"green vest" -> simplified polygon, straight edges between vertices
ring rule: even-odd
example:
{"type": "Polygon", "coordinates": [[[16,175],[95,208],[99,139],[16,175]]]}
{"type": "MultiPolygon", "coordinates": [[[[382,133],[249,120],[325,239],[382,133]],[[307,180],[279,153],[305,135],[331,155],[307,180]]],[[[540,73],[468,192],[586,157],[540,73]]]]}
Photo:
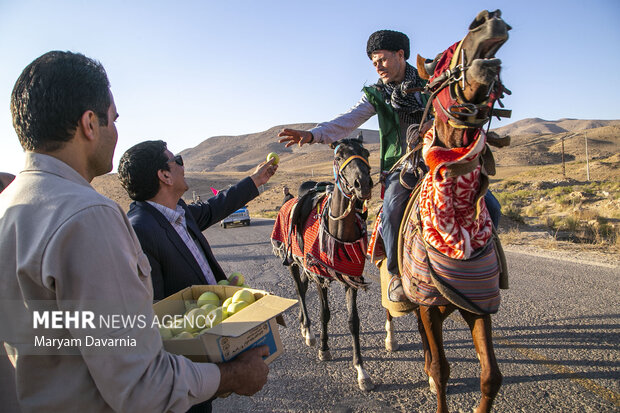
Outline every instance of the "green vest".
{"type": "Polygon", "coordinates": [[[362,89],[370,103],[372,104],[377,113],[379,124],[380,148],[380,167],[381,171],[389,171],[402,155],[401,134],[400,127],[399,117],[392,107],[385,102],[379,90],[372,86],[362,89]]]}

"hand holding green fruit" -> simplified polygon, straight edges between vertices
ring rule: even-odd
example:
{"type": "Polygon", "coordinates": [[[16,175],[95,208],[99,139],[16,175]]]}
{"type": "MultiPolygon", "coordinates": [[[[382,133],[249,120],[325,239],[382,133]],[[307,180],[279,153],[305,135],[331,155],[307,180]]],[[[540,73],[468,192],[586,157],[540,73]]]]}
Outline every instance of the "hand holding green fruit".
{"type": "Polygon", "coordinates": [[[273,152],[272,152],[268,154],[266,159],[268,163],[269,162],[273,159],[273,165],[277,165],[279,162],[279,156],[277,153],[273,152]]]}

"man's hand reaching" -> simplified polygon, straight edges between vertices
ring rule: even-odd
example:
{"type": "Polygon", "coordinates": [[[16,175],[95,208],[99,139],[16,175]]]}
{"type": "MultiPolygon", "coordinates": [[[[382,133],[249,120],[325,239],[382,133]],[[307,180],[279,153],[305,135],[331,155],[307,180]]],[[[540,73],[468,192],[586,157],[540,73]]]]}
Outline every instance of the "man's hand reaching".
{"type": "Polygon", "coordinates": [[[270,178],[274,175],[278,167],[278,166],[273,164],[274,160],[273,158],[272,160],[263,162],[257,166],[254,172],[250,177],[254,182],[257,188],[264,184],[268,182],[270,178]]]}
{"type": "Polygon", "coordinates": [[[312,132],[292,129],[283,128],[277,136],[283,138],[278,141],[281,143],[287,142],[286,143],[285,147],[289,147],[295,144],[299,144],[300,147],[313,141],[313,137],[312,132]]]}

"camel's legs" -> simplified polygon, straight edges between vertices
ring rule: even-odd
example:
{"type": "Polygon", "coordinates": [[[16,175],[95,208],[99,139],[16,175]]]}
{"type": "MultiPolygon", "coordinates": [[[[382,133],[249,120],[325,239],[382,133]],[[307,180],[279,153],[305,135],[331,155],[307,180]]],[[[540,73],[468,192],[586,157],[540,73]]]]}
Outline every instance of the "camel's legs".
{"type": "Polygon", "coordinates": [[[360,322],[356,300],[357,298],[357,289],[348,286],[345,286],[349,328],[352,336],[353,352],[353,364],[357,371],[358,377],[358,384],[361,389],[365,391],[371,390],[375,387],[371,378],[363,368],[363,363],[361,355],[360,338],[360,322]]]}
{"type": "Polygon", "coordinates": [[[300,266],[293,264],[289,267],[300,301],[300,312],[299,317],[301,333],[305,340],[308,346],[314,346],[316,342],[314,335],[311,330],[311,322],[308,314],[306,302],[306,294],[308,286],[308,279],[305,275],[300,273],[300,266]]]}
{"type": "Polygon", "coordinates": [[[502,384],[502,376],[495,355],[492,340],[492,324],[490,315],[477,315],[463,310],[459,310],[470,328],[472,335],[475,347],[481,366],[480,381],[480,385],[482,396],[479,404],[475,411],[477,413],[490,412],[494,400],[502,384]]]}
{"type": "Polygon", "coordinates": [[[332,359],[328,344],[328,324],[330,320],[331,315],[328,303],[328,293],[327,286],[324,286],[317,282],[318,292],[319,293],[320,309],[321,326],[320,341],[319,356],[320,360],[324,361],[332,359]]]}

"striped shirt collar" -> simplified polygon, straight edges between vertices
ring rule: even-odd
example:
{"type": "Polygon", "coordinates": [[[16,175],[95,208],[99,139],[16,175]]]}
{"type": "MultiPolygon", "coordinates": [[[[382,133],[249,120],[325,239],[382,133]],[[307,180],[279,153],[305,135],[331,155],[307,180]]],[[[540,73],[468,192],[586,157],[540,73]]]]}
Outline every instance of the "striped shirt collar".
{"type": "Polygon", "coordinates": [[[157,203],[153,201],[145,201],[158,210],[171,224],[179,224],[185,226],[185,211],[182,206],[177,204],[175,210],[169,208],[161,204],[157,203]]]}

